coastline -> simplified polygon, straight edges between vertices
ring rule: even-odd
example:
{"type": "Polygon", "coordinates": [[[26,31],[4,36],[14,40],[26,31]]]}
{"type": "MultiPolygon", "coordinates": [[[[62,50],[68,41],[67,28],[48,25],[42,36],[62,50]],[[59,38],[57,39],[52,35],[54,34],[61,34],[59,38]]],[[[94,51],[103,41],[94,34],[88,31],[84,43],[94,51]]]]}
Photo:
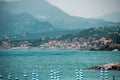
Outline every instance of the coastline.
{"type": "Polygon", "coordinates": [[[110,50],[112,51],[108,50],[110,51],[104,50],[92,50],[88,49],[84,50],[78,49],[80,50],[76,49],[46,49],[36,48],[33,48],[29,49],[0,49],[0,51],[83,51],[96,52],[96,51],[99,52],[119,52],[119,50],[110,50]]]}

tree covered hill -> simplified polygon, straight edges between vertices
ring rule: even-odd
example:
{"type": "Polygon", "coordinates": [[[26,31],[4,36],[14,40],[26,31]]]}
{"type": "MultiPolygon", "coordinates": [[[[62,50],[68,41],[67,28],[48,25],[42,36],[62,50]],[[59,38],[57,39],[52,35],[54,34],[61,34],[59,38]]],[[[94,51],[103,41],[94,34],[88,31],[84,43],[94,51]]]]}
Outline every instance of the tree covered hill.
{"type": "Polygon", "coordinates": [[[120,27],[119,25],[117,26],[109,26],[94,28],[92,28],[81,31],[77,33],[64,35],[65,36],[60,37],[59,40],[69,40],[83,38],[87,40],[92,40],[90,41],[95,40],[97,40],[101,38],[107,38],[105,39],[111,38],[113,33],[116,32],[118,32],[120,27]]]}
{"type": "Polygon", "coordinates": [[[102,28],[104,27],[92,28],[80,31],[77,31],[74,33],[61,36],[48,37],[50,36],[44,37],[31,38],[27,39],[29,38],[25,38],[9,39],[1,39],[0,41],[0,45],[2,45],[2,41],[6,41],[10,43],[16,45],[14,46],[18,46],[20,44],[18,43],[25,42],[32,43],[32,46],[36,46],[34,47],[41,45],[39,44],[47,43],[47,42],[55,40],[60,41],[66,41],[73,42],[75,39],[75,41],[79,41],[79,39],[83,39],[87,42],[90,42],[101,39],[102,38],[104,38],[109,39],[109,38],[113,39],[113,43],[114,42],[120,43],[120,26],[110,26],[108,27],[108,26],[106,27],[102,28]]]}

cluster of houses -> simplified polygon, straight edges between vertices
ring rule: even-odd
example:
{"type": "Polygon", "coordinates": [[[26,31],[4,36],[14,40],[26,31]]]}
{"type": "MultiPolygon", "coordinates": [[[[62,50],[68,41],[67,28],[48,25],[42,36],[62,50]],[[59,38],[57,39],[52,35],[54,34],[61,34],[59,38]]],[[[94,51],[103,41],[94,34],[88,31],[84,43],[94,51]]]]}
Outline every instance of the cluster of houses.
{"type": "MultiPolygon", "coordinates": [[[[34,46],[40,49],[58,49],[73,50],[80,50],[85,49],[96,48],[102,45],[105,45],[112,42],[112,40],[110,39],[108,40],[104,38],[102,38],[98,40],[89,41],[84,39],[83,37],[82,39],[77,41],[78,40],[70,41],[66,40],[64,41],[60,40],[62,41],[54,40],[50,40],[49,42],[41,44],[38,45],[40,46],[34,46]]],[[[29,41],[24,41],[17,43],[17,45],[10,43],[10,41],[2,41],[1,46],[0,44],[0,49],[32,49],[33,47],[33,43],[27,42],[29,41]]]]}
{"type": "Polygon", "coordinates": [[[81,46],[82,47],[87,47],[87,43],[85,42],[80,43],[82,42],[73,42],[61,41],[53,40],[51,41],[47,42],[49,43],[45,43],[41,45],[40,44],[40,48],[45,49],[65,49],[70,50],[74,49],[79,50],[81,46]]]}
{"type": "Polygon", "coordinates": [[[2,44],[0,45],[0,49],[31,49],[32,47],[32,43],[30,43],[27,41],[22,42],[18,43],[18,45],[13,44],[9,41],[2,41],[2,44]]]}
{"type": "Polygon", "coordinates": [[[87,50],[91,48],[96,48],[102,45],[106,45],[112,42],[112,40],[110,39],[108,40],[104,38],[99,39],[101,40],[95,40],[91,42],[87,41],[83,40],[85,39],[78,41],[71,41],[73,42],[68,41],[64,41],[52,40],[47,43],[41,44],[40,47],[42,49],[64,49],[67,50],[65,49],[70,50],[81,50],[86,49],[84,50],[88,49],[87,50]]]}

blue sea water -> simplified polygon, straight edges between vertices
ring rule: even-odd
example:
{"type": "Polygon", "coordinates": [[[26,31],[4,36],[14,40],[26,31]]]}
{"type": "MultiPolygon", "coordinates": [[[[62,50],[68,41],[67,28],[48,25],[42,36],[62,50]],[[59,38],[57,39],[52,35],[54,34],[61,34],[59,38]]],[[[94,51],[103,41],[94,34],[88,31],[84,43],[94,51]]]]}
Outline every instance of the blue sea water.
{"type": "MultiPolygon", "coordinates": [[[[32,72],[36,72],[39,76],[39,80],[50,80],[50,70],[60,70],[61,79],[64,80],[76,80],[76,76],[75,71],[77,69],[83,69],[83,76],[84,80],[100,80],[100,70],[89,70],[88,68],[95,66],[101,65],[103,64],[120,62],[120,52],[104,51],[82,51],[76,50],[78,51],[70,50],[1,50],[0,53],[0,73],[2,73],[4,80],[7,80],[7,77],[8,73],[12,73],[12,75],[14,78],[17,77],[20,79],[18,80],[24,80],[23,74],[24,76],[24,72],[27,72],[28,74],[29,80],[32,80],[31,76],[32,74],[32,72]]],[[[116,80],[120,80],[120,71],[117,71],[111,70],[108,72],[109,78],[109,80],[112,80],[112,76],[114,75],[116,79],[116,80]]]]}

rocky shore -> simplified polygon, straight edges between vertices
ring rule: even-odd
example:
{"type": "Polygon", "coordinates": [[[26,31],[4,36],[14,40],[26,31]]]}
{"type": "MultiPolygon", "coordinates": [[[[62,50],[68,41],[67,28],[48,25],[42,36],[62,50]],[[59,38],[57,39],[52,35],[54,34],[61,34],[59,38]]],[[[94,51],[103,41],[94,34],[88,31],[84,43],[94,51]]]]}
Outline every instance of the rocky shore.
{"type": "Polygon", "coordinates": [[[92,48],[89,50],[94,51],[114,51],[115,50],[120,51],[120,44],[106,44],[108,45],[104,45],[96,48],[92,48]]]}
{"type": "Polygon", "coordinates": [[[111,63],[98,66],[91,67],[90,70],[100,70],[101,68],[105,69],[106,68],[109,70],[120,70],[120,62],[118,63],[111,63]]]}

